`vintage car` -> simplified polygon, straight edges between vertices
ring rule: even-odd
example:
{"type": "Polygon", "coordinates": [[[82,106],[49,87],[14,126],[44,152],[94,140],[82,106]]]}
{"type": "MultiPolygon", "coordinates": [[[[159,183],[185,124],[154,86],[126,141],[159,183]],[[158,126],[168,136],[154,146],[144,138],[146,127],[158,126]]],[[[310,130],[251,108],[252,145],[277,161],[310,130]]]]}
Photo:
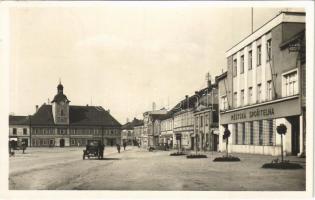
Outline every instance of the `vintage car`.
{"type": "Polygon", "coordinates": [[[83,160],[87,157],[89,160],[92,157],[98,157],[96,158],[101,159],[102,155],[99,153],[100,143],[102,141],[96,140],[88,140],[87,143],[86,148],[87,149],[83,150],[83,160]]]}

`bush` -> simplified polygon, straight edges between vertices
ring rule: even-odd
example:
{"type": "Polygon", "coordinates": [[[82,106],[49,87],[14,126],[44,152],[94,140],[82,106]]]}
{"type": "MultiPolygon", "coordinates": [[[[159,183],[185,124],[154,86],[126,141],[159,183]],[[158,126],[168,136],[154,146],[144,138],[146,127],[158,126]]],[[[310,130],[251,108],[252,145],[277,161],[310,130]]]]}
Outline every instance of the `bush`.
{"type": "Polygon", "coordinates": [[[266,163],[261,167],[264,168],[280,169],[299,169],[303,168],[300,164],[296,163],[284,162],[276,162],[274,163],[266,163]]]}
{"type": "Polygon", "coordinates": [[[181,152],[174,152],[176,153],[171,153],[170,156],[178,156],[187,155],[185,153],[181,152]]]}
{"type": "Polygon", "coordinates": [[[240,158],[232,156],[227,156],[229,157],[225,156],[222,156],[224,157],[218,157],[213,160],[215,162],[235,162],[240,161],[240,158]]]}
{"type": "Polygon", "coordinates": [[[193,154],[185,156],[189,159],[200,158],[207,158],[207,156],[202,154],[193,154]]]}

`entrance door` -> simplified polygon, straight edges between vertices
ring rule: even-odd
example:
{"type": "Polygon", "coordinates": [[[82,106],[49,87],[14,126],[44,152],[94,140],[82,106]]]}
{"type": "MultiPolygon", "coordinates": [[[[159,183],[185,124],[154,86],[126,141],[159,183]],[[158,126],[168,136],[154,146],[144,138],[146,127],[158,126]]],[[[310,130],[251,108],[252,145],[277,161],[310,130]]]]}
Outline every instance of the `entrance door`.
{"type": "Polygon", "coordinates": [[[195,145],[195,141],[194,137],[191,137],[191,150],[194,150],[195,145]]]}
{"type": "Polygon", "coordinates": [[[299,116],[294,116],[296,117],[291,117],[287,120],[291,123],[291,134],[292,150],[292,155],[297,155],[299,153],[300,137],[300,131],[299,116]]]}
{"type": "Polygon", "coordinates": [[[218,139],[219,136],[215,134],[213,134],[213,151],[217,151],[218,141],[219,137],[218,139]]]}
{"type": "Polygon", "coordinates": [[[65,140],[64,139],[60,139],[60,147],[64,147],[65,144],[65,140]]]}

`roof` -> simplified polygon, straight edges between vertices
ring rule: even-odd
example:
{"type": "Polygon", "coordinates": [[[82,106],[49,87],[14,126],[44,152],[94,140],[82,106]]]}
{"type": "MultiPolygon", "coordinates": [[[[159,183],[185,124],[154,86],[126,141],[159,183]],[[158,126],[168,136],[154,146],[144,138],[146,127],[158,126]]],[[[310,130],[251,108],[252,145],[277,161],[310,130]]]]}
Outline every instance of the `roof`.
{"type": "Polygon", "coordinates": [[[16,116],[10,115],[9,118],[9,125],[29,125],[29,117],[27,116],[16,116]]]}
{"type": "Polygon", "coordinates": [[[301,12],[295,11],[296,12],[290,11],[282,11],[274,17],[258,28],[252,33],[247,36],[234,45],[226,51],[226,57],[228,57],[232,55],[249,44],[253,41],[261,37],[261,36],[269,31],[276,26],[284,22],[300,22],[305,23],[305,12],[301,12]],[[299,18],[299,20],[292,18],[292,16],[299,18]]]}
{"type": "Polygon", "coordinates": [[[60,92],[61,93],[56,94],[54,97],[53,101],[51,103],[63,101],[70,102],[67,97],[67,96],[60,92]]]}
{"type": "Polygon", "coordinates": [[[141,120],[134,118],[132,122],[129,122],[123,125],[122,128],[123,129],[128,130],[132,130],[135,126],[139,126],[143,125],[143,120],[141,120]]]}
{"type": "Polygon", "coordinates": [[[215,77],[216,81],[216,82],[225,78],[226,76],[227,78],[227,71],[225,71],[225,72],[215,77]]]}
{"type": "MultiPolygon", "coordinates": [[[[98,126],[107,126],[114,127],[121,126],[121,125],[115,118],[110,115],[110,113],[103,108],[99,106],[69,106],[69,115],[70,125],[75,126],[73,125],[82,126],[87,126],[91,125],[98,126]]],[[[32,125],[55,125],[52,112],[52,107],[53,106],[44,104],[38,110],[33,116],[31,121],[32,125]]]]}

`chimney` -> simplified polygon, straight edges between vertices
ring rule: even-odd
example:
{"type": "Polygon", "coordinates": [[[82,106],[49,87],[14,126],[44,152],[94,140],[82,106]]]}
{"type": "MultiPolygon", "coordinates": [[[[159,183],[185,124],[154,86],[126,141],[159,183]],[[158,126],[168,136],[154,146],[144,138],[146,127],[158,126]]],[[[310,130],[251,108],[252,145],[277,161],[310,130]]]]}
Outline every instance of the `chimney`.
{"type": "Polygon", "coordinates": [[[126,118],[126,123],[128,123],[129,122],[129,118],[126,118]]]}
{"type": "Polygon", "coordinates": [[[36,111],[37,113],[39,106],[38,105],[35,106],[36,111]]]}
{"type": "Polygon", "coordinates": [[[109,112],[107,113],[110,113],[110,109],[106,110],[109,112]]]}
{"type": "Polygon", "coordinates": [[[156,107],[156,103],[154,101],[152,104],[152,111],[155,111],[156,107]]]}
{"type": "Polygon", "coordinates": [[[187,95],[185,95],[185,97],[187,105],[187,110],[189,107],[189,96],[187,95]]]}

